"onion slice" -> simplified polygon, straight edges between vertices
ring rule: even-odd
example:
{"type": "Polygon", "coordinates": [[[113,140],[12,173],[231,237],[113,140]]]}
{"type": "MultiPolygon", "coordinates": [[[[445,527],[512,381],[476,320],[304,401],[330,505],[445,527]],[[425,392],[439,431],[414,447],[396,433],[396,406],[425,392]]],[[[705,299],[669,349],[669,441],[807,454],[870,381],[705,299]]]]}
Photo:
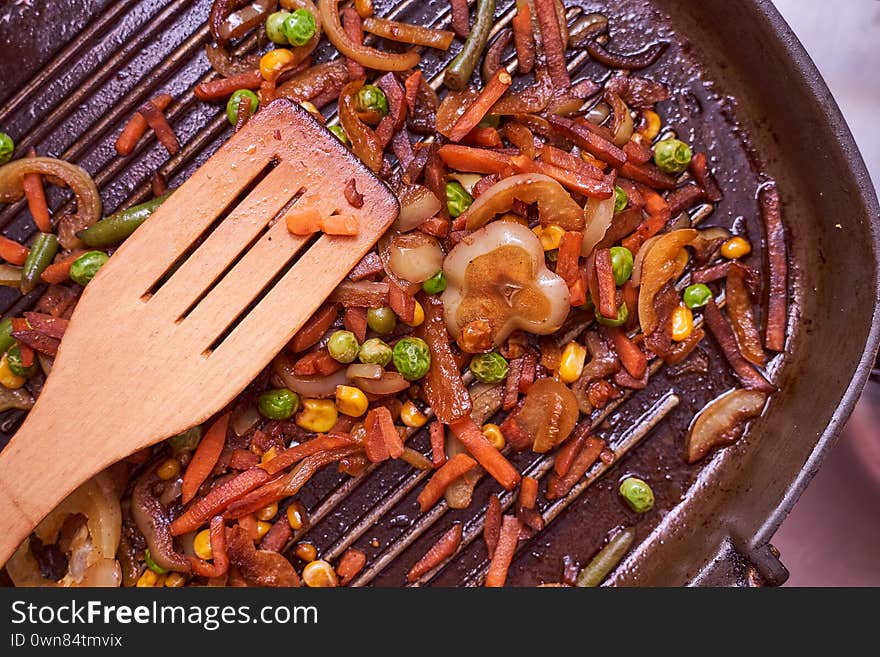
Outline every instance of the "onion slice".
{"type": "Polygon", "coordinates": [[[688,463],[694,463],[702,459],[709,451],[735,442],[740,436],[747,421],[761,414],[768,397],[766,393],[754,390],[735,389],[725,393],[709,402],[695,417],[691,425],[686,446],[688,463]]]}

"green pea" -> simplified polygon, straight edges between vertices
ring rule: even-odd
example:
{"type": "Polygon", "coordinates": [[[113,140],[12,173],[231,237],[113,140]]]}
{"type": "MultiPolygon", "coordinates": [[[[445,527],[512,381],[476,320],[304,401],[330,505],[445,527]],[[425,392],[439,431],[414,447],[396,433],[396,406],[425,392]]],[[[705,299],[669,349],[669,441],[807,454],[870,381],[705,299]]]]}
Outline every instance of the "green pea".
{"type": "Polygon", "coordinates": [[[615,203],[614,212],[617,213],[623,211],[627,206],[629,201],[628,196],[625,190],[619,186],[615,186],[615,203]]]}
{"type": "Polygon", "coordinates": [[[12,138],[6,132],[0,132],[0,165],[7,163],[12,159],[15,148],[15,144],[12,138]]]}
{"type": "Polygon", "coordinates": [[[151,570],[160,575],[165,574],[169,571],[168,570],[160,566],[152,559],[149,548],[146,548],[144,555],[144,559],[147,567],[151,570]]]}
{"type": "Polygon", "coordinates": [[[263,393],[258,400],[258,409],[261,415],[269,419],[276,420],[285,420],[291,417],[297,410],[299,406],[299,396],[294,391],[284,388],[270,390],[263,393]]]}
{"type": "Polygon", "coordinates": [[[414,337],[405,337],[398,341],[393,348],[393,362],[399,373],[408,381],[413,381],[423,378],[428,371],[431,363],[431,354],[428,346],[422,339],[414,337]]]}
{"type": "Polygon", "coordinates": [[[334,134],[345,146],[349,146],[350,142],[342,126],[337,124],[338,125],[333,125],[328,128],[330,132],[334,134]]]}
{"type": "Polygon", "coordinates": [[[480,382],[487,383],[498,383],[502,381],[507,377],[509,369],[508,362],[500,353],[494,351],[489,353],[476,355],[470,361],[469,368],[474,375],[480,382]]]}
{"type": "Polygon", "coordinates": [[[686,288],[683,295],[683,299],[688,308],[693,309],[697,309],[706,306],[713,297],[711,290],[707,285],[701,283],[691,285],[686,288]]]}
{"type": "Polygon", "coordinates": [[[644,480],[634,477],[627,477],[621,484],[619,490],[621,495],[632,510],[638,513],[644,513],[650,511],[654,505],[654,495],[650,486],[644,480]]]}
{"type": "Polygon", "coordinates": [[[100,268],[109,260],[109,256],[105,253],[101,251],[89,251],[77,258],[72,264],[70,270],[70,278],[75,282],[84,286],[90,282],[100,268]]]}
{"type": "Polygon", "coordinates": [[[390,307],[384,306],[379,308],[372,308],[367,310],[367,324],[370,329],[381,335],[387,335],[395,330],[397,322],[397,316],[390,307]]]}
{"type": "MultiPolygon", "coordinates": [[[[296,10],[286,18],[283,24],[282,30],[287,39],[290,44],[296,47],[303,46],[313,38],[316,32],[316,23],[314,15],[306,9],[301,8],[296,10]]],[[[387,103],[386,105],[386,114],[387,112],[387,103]]]]}
{"type": "Polygon", "coordinates": [[[630,279],[633,270],[634,258],[632,252],[625,247],[619,246],[610,248],[610,252],[613,272],[616,285],[620,286],[630,279]]]}
{"type": "Polygon", "coordinates": [[[388,365],[392,359],[392,350],[384,341],[378,338],[370,338],[361,345],[358,355],[358,359],[365,364],[379,364],[384,367],[388,365]]]}
{"type": "Polygon", "coordinates": [[[357,358],[359,351],[359,345],[356,337],[351,331],[343,330],[337,330],[331,335],[327,345],[330,356],[339,362],[344,363],[351,363],[357,358]]]}
{"type": "Polygon", "coordinates": [[[250,104],[251,116],[256,112],[260,104],[258,96],[252,91],[248,89],[239,89],[233,93],[228,101],[226,110],[227,118],[231,125],[236,126],[238,119],[240,101],[242,97],[249,98],[250,104]]]}
{"type": "Polygon", "coordinates": [[[289,42],[283,30],[285,22],[290,15],[290,12],[284,11],[278,11],[269,15],[266,21],[266,30],[268,38],[274,43],[280,45],[287,45],[289,42]]]}
{"type": "Polygon", "coordinates": [[[682,172],[687,168],[691,161],[692,157],[692,152],[689,146],[683,142],[677,139],[667,139],[657,143],[654,147],[654,160],[656,164],[664,173],[671,174],[677,174],[682,172]]]}
{"type": "Polygon", "coordinates": [[[382,90],[378,86],[368,84],[361,87],[357,94],[357,109],[362,112],[374,112],[383,117],[388,114],[389,110],[387,98],[382,90]]]}
{"type": "Polygon", "coordinates": [[[0,321],[0,355],[8,351],[9,349],[16,341],[11,335],[12,329],[12,318],[7,318],[0,321]]]}
{"type": "Polygon", "coordinates": [[[202,425],[198,425],[168,439],[169,446],[176,452],[194,451],[202,439],[203,433],[202,425]]]}
{"type": "Polygon", "coordinates": [[[611,327],[616,327],[624,325],[628,318],[628,309],[625,303],[622,303],[618,309],[618,314],[616,319],[609,319],[603,316],[599,311],[598,307],[595,308],[595,315],[596,319],[600,324],[611,327]]]}
{"type": "Polygon", "coordinates": [[[442,270],[423,282],[422,286],[424,293],[431,295],[439,294],[445,290],[447,286],[447,280],[442,270]]]}
{"type": "Polygon", "coordinates": [[[451,217],[456,218],[465,212],[473,202],[473,198],[458,181],[451,181],[446,184],[446,195],[448,211],[451,217]]]}
{"type": "Polygon", "coordinates": [[[26,294],[33,290],[40,282],[40,277],[42,273],[52,262],[58,250],[58,241],[56,235],[49,233],[40,233],[31,244],[30,250],[22,270],[21,292],[26,294]]]}
{"type": "Polygon", "coordinates": [[[485,114],[478,124],[478,127],[489,128],[497,128],[500,123],[500,116],[496,114],[485,114]]]}
{"type": "Polygon", "coordinates": [[[35,361],[30,367],[25,367],[22,363],[20,347],[18,343],[14,343],[7,351],[7,363],[12,373],[18,376],[27,378],[34,375],[37,371],[38,366],[35,361]]]}

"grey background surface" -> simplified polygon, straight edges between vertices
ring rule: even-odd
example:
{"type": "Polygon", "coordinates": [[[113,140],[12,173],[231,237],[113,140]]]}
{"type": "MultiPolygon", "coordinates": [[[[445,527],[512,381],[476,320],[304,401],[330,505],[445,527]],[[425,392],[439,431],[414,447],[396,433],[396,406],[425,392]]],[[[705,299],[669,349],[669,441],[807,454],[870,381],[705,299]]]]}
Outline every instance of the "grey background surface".
{"type": "MultiPolygon", "coordinates": [[[[880,586],[880,383],[869,383],[840,441],[773,540],[791,574],[788,584],[798,586],[880,586]]],[[[853,132],[876,186],[880,183],[880,128],[876,114],[880,106],[880,0],[773,0],[810,53],[838,102],[853,132]]]]}

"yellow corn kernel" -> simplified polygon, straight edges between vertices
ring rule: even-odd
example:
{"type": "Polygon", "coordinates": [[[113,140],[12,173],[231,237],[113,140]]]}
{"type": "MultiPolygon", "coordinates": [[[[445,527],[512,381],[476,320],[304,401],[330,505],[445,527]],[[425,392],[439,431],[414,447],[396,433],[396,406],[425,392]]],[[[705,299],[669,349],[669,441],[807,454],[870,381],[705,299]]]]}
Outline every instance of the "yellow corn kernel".
{"type": "Polygon", "coordinates": [[[137,581],[136,583],[136,587],[155,587],[159,579],[159,575],[152,570],[147,568],[137,581]]]}
{"type": "Polygon", "coordinates": [[[268,522],[263,521],[259,521],[256,523],[257,527],[257,534],[258,540],[262,539],[271,528],[272,524],[268,522]]]}
{"type": "Polygon", "coordinates": [[[332,566],[326,560],[315,560],[308,563],[304,568],[302,574],[302,579],[305,584],[310,587],[335,587],[339,585],[338,578],[332,566]]]}
{"type": "Polygon", "coordinates": [[[501,450],[505,447],[506,441],[503,433],[499,426],[491,423],[488,423],[482,426],[482,433],[496,449],[501,450]]]}
{"type": "Polygon", "coordinates": [[[6,354],[4,353],[0,359],[0,384],[7,389],[20,389],[25,383],[27,378],[14,374],[11,370],[8,364],[8,359],[6,354]]]}
{"type": "Polygon", "coordinates": [[[176,588],[183,587],[186,582],[186,577],[176,572],[172,572],[168,573],[165,579],[164,586],[168,588],[176,588]]]}
{"type": "Polygon", "coordinates": [[[720,251],[722,256],[729,259],[734,259],[743,257],[747,255],[751,252],[751,245],[748,240],[738,235],[727,240],[722,246],[720,251]]]}
{"type": "Polygon", "coordinates": [[[587,353],[586,347],[572,341],[566,345],[561,356],[559,368],[559,378],[565,383],[572,383],[578,380],[580,377],[584,366],[587,353]]]}
{"type": "Polygon", "coordinates": [[[658,135],[661,128],[661,119],[657,112],[651,110],[647,110],[642,113],[645,120],[645,125],[640,132],[647,140],[654,140],[658,135]]]}
{"type": "Polygon", "coordinates": [[[300,427],[308,431],[324,433],[330,430],[335,424],[338,418],[338,411],[333,401],[324,399],[305,399],[303,402],[303,409],[296,415],[296,424],[300,427]]]}
{"type": "Polygon", "coordinates": [[[294,55],[290,50],[283,48],[276,48],[263,55],[260,60],[259,67],[261,75],[265,80],[270,81],[276,78],[283,70],[294,62],[294,55]]]}
{"type": "Polygon", "coordinates": [[[352,417],[359,417],[364,414],[367,410],[369,402],[366,396],[359,388],[345,385],[338,385],[336,389],[336,407],[339,412],[352,417]]]}
{"type": "Polygon", "coordinates": [[[405,322],[408,326],[413,327],[417,327],[424,323],[425,317],[424,310],[421,304],[416,300],[415,307],[414,316],[412,322],[405,322]]]}
{"type": "Polygon", "coordinates": [[[498,221],[508,221],[516,223],[528,227],[528,222],[526,218],[513,212],[509,212],[502,215],[497,218],[498,221]]]}
{"type": "Polygon", "coordinates": [[[262,455],[261,459],[261,463],[265,463],[273,459],[277,454],[277,449],[273,446],[262,455]]]}
{"type": "Polygon", "coordinates": [[[256,517],[258,520],[265,521],[271,520],[278,512],[278,503],[273,503],[269,505],[260,509],[256,512],[256,517]]]}
{"type": "Polygon", "coordinates": [[[317,560],[317,549],[310,543],[299,543],[295,550],[295,555],[302,560],[308,563],[317,560]]]}
{"type": "Polygon", "coordinates": [[[400,418],[404,425],[411,428],[419,428],[425,425],[428,420],[427,416],[411,401],[407,401],[401,408],[400,418]]]}
{"type": "Polygon", "coordinates": [[[302,507],[299,504],[295,503],[289,506],[286,511],[286,515],[290,526],[293,530],[298,530],[302,528],[304,523],[304,518],[305,518],[302,507]]]}
{"type": "Polygon", "coordinates": [[[553,224],[548,226],[536,226],[533,231],[541,242],[544,251],[551,251],[559,248],[562,238],[566,231],[558,225],[553,224]]]}
{"type": "Polygon", "coordinates": [[[180,464],[175,458],[169,458],[162,463],[157,469],[157,476],[163,480],[170,480],[176,478],[180,472],[180,464]]]}
{"type": "Polygon", "coordinates": [[[208,529],[204,529],[195,536],[193,546],[193,550],[198,557],[204,560],[210,560],[213,556],[210,539],[210,532],[208,529]]]}
{"type": "Polygon", "coordinates": [[[693,312],[685,305],[681,303],[673,312],[671,320],[672,322],[672,339],[679,342],[688,338],[691,334],[693,330],[693,312]]]}

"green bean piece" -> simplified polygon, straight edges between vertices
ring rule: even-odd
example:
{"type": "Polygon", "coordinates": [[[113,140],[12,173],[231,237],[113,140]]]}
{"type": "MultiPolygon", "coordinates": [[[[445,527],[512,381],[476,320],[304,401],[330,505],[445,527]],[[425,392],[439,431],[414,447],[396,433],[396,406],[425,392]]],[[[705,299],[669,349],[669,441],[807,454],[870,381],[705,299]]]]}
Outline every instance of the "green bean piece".
{"type": "Polygon", "coordinates": [[[634,527],[628,527],[615,534],[586,567],[581,570],[576,581],[578,587],[597,587],[619,563],[630,549],[635,539],[635,531],[634,527]]]}
{"type": "Polygon", "coordinates": [[[446,68],[444,76],[444,83],[449,89],[461,91],[467,87],[474,70],[482,56],[485,49],[494,19],[496,4],[495,0],[477,0],[476,16],[469,35],[462,49],[446,68]]]}
{"type": "Polygon", "coordinates": [[[7,163],[12,159],[15,148],[15,144],[12,138],[6,132],[0,132],[0,165],[7,163]]]}
{"type": "Polygon", "coordinates": [[[82,255],[73,262],[70,269],[70,279],[80,285],[84,286],[90,282],[100,268],[109,260],[109,256],[105,253],[101,251],[89,251],[82,255]]]}
{"type": "Polygon", "coordinates": [[[38,366],[35,361],[30,367],[25,367],[22,362],[20,346],[16,342],[7,352],[7,364],[11,372],[17,376],[28,378],[36,374],[38,366]]]}
{"type": "Polygon", "coordinates": [[[88,246],[96,248],[103,248],[116,245],[122,242],[134,232],[170,195],[169,193],[146,202],[116,213],[98,222],[86,229],[76,234],[88,246]]]}
{"type": "Polygon", "coordinates": [[[56,235],[49,233],[41,233],[33,240],[28,256],[22,269],[21,290],[23,294],[29,293],[39,285],[42,272],[51,264],[58,250],[58,241],[56,235]]]}
{"type": "Polygon", "coordinates": [[[11,336],[12,328],[12,318],[7,318],[0,321],[0,354],[7,352],[12,345],[16,343],[16,339],[11,336]]]}

